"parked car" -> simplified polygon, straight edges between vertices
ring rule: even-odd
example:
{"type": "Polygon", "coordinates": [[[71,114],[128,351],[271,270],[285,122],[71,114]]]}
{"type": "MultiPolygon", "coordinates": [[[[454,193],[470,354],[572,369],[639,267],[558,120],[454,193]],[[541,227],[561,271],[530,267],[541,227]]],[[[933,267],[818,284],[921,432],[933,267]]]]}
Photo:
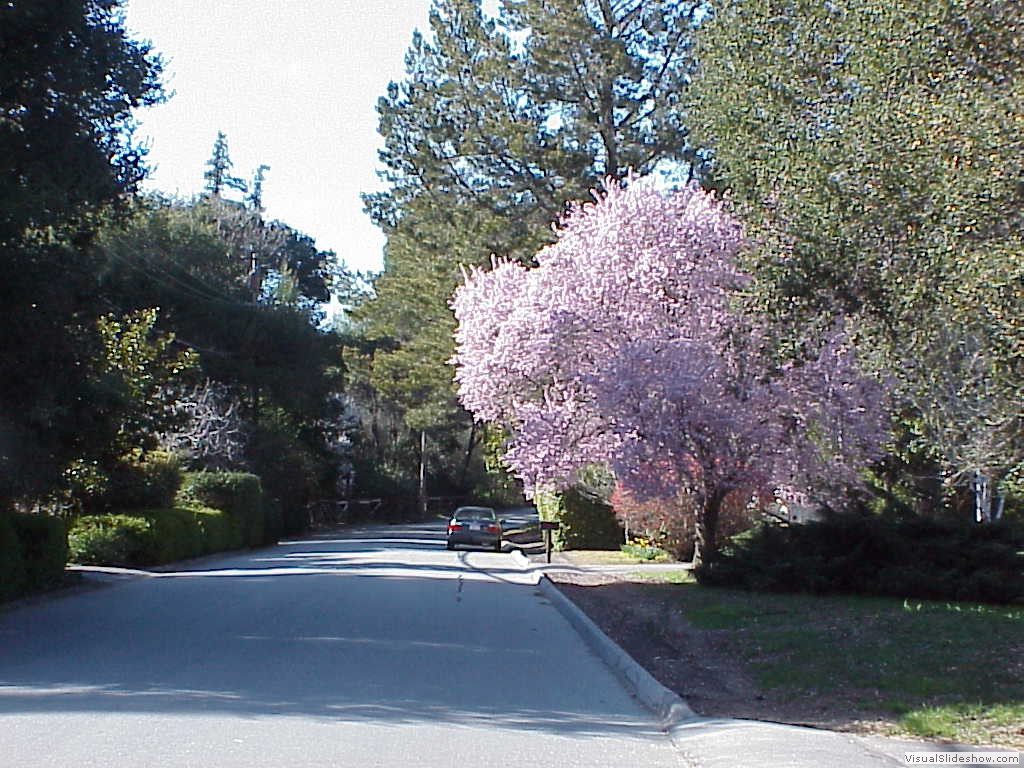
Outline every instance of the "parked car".
{"type": "Polygon", "coordinates": [[[447,549],[452,550],[460,544],[489,547],[499,553],[502,549],[502,526],[493,508],[476,506],[464,506],[456,509],[448,523],[447,530],[447,549]]]}

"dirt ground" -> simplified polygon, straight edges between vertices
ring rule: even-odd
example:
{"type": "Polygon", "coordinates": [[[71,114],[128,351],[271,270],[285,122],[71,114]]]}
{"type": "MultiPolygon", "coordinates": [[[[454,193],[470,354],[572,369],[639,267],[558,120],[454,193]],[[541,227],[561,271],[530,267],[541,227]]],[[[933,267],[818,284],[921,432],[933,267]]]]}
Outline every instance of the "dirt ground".
{"type": "Polygon", "coordinates": [[[760,690],[744,669],[741,660],[731,653],[721,631],[694,628],[671,603],[672,585],[651,589],[608,574],[556,573],[550,576],[566,596],[573,600],[606,633],[664,685],[679,694],[699,715],[750,719],[810,726],[863,734],[888,734],[893,727],[883,713],[862,710],[850,699],[817,696],[795,698],[760,690]]]}

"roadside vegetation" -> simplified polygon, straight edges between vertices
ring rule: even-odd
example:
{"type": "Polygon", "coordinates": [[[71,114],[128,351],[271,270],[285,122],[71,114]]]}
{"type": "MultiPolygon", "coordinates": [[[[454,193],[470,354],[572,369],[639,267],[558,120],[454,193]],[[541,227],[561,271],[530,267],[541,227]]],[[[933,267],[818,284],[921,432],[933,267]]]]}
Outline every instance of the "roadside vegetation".
{"type": "MultiPolygon", "coordinates": [[[[837,727],[849,730],[1023,748],[1024,740],[1024,608],[973,603],[876,598],[759,593],[701,586],[679,574],[672,585],[660,574],[639,574],[631,599],[651,601],[662,611],[680,611],[690,626],[704,633],[708,641],[754,678],[764,718],[837,727]]],[[[651,631],[664,635],[666,622],[651,631]]]]}
{"type": "Polygon", "coordinates": [[[387,516],[425,516],[432,496],[500,505],[533,498],[543,518],[558,521],[556,548],[611,551],[602,557],[630,564],[666,556],[696,563],[702,584],[656,587],[743,658],[772,702],[852,692],[848,706],[881,713],[904,732],[972,739],[973,727],[1000,739],[1021,722],[1020,619],[1024,498],[1024,184],[1024,16],[1005,0],[851,0],[671,0],[625,2],[432,0],[429,29],[412,37],[404,76],[379,99],[383,189],[365,197],[366,211],[387,237],[383,271],[357,276],[308,236],[265,214],[266,165],[238,176],[216,125],[202,193],[188,200],[141,192],[146,152],[132,139],[137,111],[166,99],[159,52],[127,35],[117,0],[74,0],[60,4],[0,3],[0,350],[0,600],[59,584],[68,555],[80,562],[143,565],[275,541],[357,500],[387,516]],[[897,601],[837,597],[841,594],[897,596],[897,601]],[[344,312],[325,317],[332,296],[344,312]]]}
{"type": "Polygon", "coordinates": [[[856,709],[888,711],[895,719],[897,730],[923,737],[939,737],[957,740],[1024,743],[1024,672],[1017,661],[1024,650],[1024,610],[969,603],[945,603],[857,598],[814,598],[803,596],[759,596],[755,602],[748,593],[688,588],[680,591],[679,602],[691,622],[705,629],[727,631],[729,641],[749,665],[760,685],[781,695],[823,695],[847,699],[856,709]]]}

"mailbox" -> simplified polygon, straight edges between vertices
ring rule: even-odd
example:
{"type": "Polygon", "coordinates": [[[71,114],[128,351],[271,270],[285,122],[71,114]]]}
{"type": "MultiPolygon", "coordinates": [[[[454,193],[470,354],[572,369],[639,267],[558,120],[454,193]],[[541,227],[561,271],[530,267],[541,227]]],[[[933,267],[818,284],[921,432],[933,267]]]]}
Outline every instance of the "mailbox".
{"type": "Polygon", "coordinates": [[[556,521],[545,521],[543,519],[540,523],[540,530],[545,531],[558,529],[560,527],[560,523],[556,521]]]}

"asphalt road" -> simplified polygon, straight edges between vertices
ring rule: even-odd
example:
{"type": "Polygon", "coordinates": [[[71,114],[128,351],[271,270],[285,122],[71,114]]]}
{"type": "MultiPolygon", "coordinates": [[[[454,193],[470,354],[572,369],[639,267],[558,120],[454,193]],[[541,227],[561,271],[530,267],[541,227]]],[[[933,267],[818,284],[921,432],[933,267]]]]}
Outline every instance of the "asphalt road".
{"type": "Polygon", "coordinates": [[[160,768],[443,766],[601,766],[680,766],[680,756],[644,710],[589,650],[508,554],[445,550],[441,525],[376,527],[285,543],[273,548],[195,563],[183,569],[0,610],[0,768],[46,766],[160,768]]]}

